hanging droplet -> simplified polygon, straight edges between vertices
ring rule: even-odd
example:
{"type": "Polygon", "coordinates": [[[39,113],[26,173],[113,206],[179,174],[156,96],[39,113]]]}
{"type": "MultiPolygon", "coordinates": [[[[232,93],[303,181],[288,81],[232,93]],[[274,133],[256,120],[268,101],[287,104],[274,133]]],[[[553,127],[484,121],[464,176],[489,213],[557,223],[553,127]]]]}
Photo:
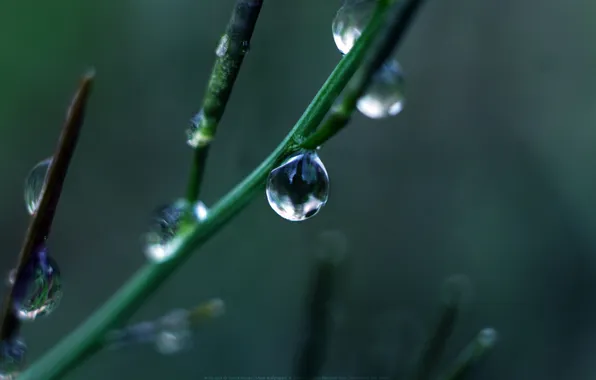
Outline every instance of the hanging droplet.
{"type": "Polygon", "coordinates": [[[199,201],[195,206],[191,208],[189,203],[183,199],[179,199],[171,204],[160,208],[155,213],[148,232],[145,236],[145,253],[148,259],[154,262],[162,262],[171,258],[175,250],[177,243],[176,237],[184,221],[184,217],[191,212],[192,217],[198,222],[204,220],[207,216],[208,210],[204,204],[199,201]]]}
{"type": "Polygon", "coordinates": [[[269,203],[273,210],[282,217],[291,221],[302,221],[315,215],[327,202],[329,190],[329,178],[323,163],[314,151],[305,151],[297,154],[286,160],[282,165],[271,171],[268,177],[266,187],[266,195],[269,203]]]}
{"type": "Polygon", "coordinates": [[[186,132],[186,138],[187,143],[190,147],[195,148],[208,145],[213,139],[213,132],[209,128],[205,127],[205,123],[202,121],[206,118],[203,110],[200,110],[196,115],[192,117],[190,121],[190,125],[186,132]]]}
{"type": "Polygon", "coordinates": [[[20,370],[22,369],[27,351],[27,347],[24,341],[19,337],[0,342],[0,380],[10,380],[17,379],[20,370]]]}
{"type": "Polygon", "coordinates": [[[36,164],[26,177],[24,189],[24,196],[25,202],[28,212],[32,215],[36,212],[42,197],[47,174],[50,166],[52,162],[52,158],[48,158],[36,164]]]}
{"type": "Polygon", "coordinates": [[[351,49],[366,27],[372,16],[376,4],[376,0],[346,0],[343,5],[338,11],[332,23],[332,31],[334,40],[337,47],[342,54],[347,54],[351,49]]]}
{"type": "Polygon", "coordinates": [[[183,309],[179,309],[171,312],[159,320],[159,331],[157,334],[155,341],[155,345],[158,352],[165,355],[169,355],[177,353],[190,347],[191,343],[192,333],[190,327],[189,312],[183,309]]]}
{"type": "Polygon", "coordinates": [[[46,255],[44,250],[40,257],[31,261],[19,277],[14,284],[13,295],[14,300],[13,303],[16,314],[18,318],[24,321],[34,320],[39,317],[47,315],[51,313],[58,307],[63,294],[61,275],[57,263],[52,258],[46,255]]]}
{"type": "Polygon", "coordinates": [[[402,111],[405,102],[404,91],[404,79],[402,70],[398,62],[394,60],[390,60],[383,65],[375,74],[365,94],[358,100],[357,107],[362,114],[370,118],[378,119],[396,115],[402,111]]]}

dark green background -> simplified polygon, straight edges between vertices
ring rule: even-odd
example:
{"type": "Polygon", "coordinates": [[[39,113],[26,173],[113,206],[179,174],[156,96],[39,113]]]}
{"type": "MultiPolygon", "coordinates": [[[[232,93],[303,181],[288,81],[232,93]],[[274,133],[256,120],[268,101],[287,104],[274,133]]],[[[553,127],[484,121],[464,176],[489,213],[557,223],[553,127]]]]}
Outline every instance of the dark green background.
{"type": "MultiPolygon", "coordinates": [[[[596,220],[595,127],[596,48],[593,43],[596,2],[587,0],[429,0],[398,54],[407,76],[407,107],[400,116],[384,121],[370,121],[358,115],[350,126],[320,152],[332,180],[329,204],[316,218],[300,224],[283,221],[269,208],[262,194],[177,273],[136,315],[135,320],[154,318],[175,307],[188,307],[212,297],[222,297],[228,304],[228,315],[197,333],[194,350],[172,357],[162,357],[148,347],[102,352],[72,374],[71,379],[202,379],[205,375],[289,376],[299,335],[302,307],[317,234],[328,228],[343,230],[349,241],[349,256],[344,273],[345,285],[337,303],[338,323],[326,375],[378,375],[402,364],[429,329],[437,311],[442,279],[454,273],[466,273],[474,283],[474,296],[450,345],[449,358],[486,324],[500,330],[500,344],[478,373],[478,379],[587,379],[595,376],[596,326],[596,262],[594,258],[596,220]]],[[[90,64],[97,68],[97,81],[81,140],[65,186],[49,247],[63,271],[65,293],[61,307],[49,318],[26,326],[24,333],[30,347],[29,361],[35,360],[105,301],[144,262],[140,238],[153,207],[183,194],[191,153],[183,142],[187,120],[198,109],[214,57],[214,50],[233,5],[233,0],[60,0],[43,2],[5,1],[0,4],[0,79],[1,267],[7,272],[14,263],[29,219],[22,200],[23,179],[32,166],[53,152],[66,109],[80,75],[90,64]]],[[[262,160],[289,130],[340,57],[331,37],[330,24],[340,1],[302,0],[267,0],[209,161],[203,200],[210,205],[262,160]]]]}

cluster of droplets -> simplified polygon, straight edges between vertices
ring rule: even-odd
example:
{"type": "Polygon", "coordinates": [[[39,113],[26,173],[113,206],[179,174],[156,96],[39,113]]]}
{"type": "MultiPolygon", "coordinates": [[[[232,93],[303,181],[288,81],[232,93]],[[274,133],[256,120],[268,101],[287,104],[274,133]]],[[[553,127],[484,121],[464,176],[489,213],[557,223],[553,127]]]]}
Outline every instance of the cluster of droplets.
{"type": "MultiPolygon", "coordinates": [[[[405,100],[404,91],[404,74],[398,62],[394,59],[388,59],[375,74],[366,92],[358,101],[357,108],[362,114],[370,118],[379,119],[397,115],[403,108],[405,100]]],[[[342,54],[347,54],[352,48],[370,21],[376,4],[376,0],[345,0],[343,5],[338,11],[332,23],[332,31],[334,40],[337,47],[342,54]]]]}
{"type": "Polygon", "coordinates": [[[152,344],[156,351],[164,355],[171,355],[179,353],[188,349],[192,346],[192,340],[193,334],[192,327],[202,319],[209,319],[219,317],[224,313],[225,307],[224,302],[220,299],[213,299],[192,310],[180,309],[173,310],[159,319],[152,321],[147,321],[132,325],[119,330],[115,330],[107,334],[105,340],[105,345],[110,348],[115,349],[121,348],[125,346],[143,344],[152,344]]]}
{"type": "Polygon", "coordinates": [[[158,208],[155,212],[150,223],[147,233],[145,235],[145,256],[152,262],[159,263],[164,262],[172,258],[180,241],[180,234],[185,225],[202,221],[207,217],[208,211],[207,207],[200,201],[195,204],[190,204],[186,199],[179,199],[169,204],[158,208]]]}
{"type": "Polygon", "coordinates": [[[284,219],[291,221],[303,221],[317,214],[327,201],[329,192],[329,178],[325,167],[315,151],[302,151],[290,157],[279,166],[271,171],[266,182],[266,197],[273,210],[284,219]]]}

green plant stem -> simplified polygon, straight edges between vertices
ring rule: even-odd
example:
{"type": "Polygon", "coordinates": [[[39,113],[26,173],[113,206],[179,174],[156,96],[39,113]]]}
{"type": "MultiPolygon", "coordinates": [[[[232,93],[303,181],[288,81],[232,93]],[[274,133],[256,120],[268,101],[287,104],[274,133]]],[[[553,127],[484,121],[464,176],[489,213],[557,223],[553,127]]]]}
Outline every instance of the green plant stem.
{"type": "Polygon", "coordinates": [[[225,33],[221,38],[216,51],[217,58],[214,65],[203,101],[202,108],[194,122],[196,129],[196,143],[186,197],[191,204],[195,203],[198,199],[206,164],[210,144],[215,135],[218,126],[224,112],[243,61],[248,50],[255,26],[263,4],[263,0],[237,0],[225,33]]]}
{"type": "MultiPolygon", "coordinates": [[[[49,168],[43,193],[37,209],[32,218],[26,234],[24,242],[18,257],[14,284],[18,284],[28,279],[21,279],[22,273],[32,257],[49,236],[67,172],[77,144],[79,135],[83,125],[86,106],[91,92],[95,72],[91,70],[84,75],[67,112],[66,118],[52,162],[49,168]]],[[[1,319],[2,323],[0,330],[0,340],[10,340],[18,334],[20,323],[13,310],[14,294],[15,285],[13,285],[4,300],[1,319]]]]}
{"type": "Polygon", "coordinates": [[[391,2],[387,0],[380,0],[379,5],[370,23],[353,48],[340,62],[315,97],[303,115],[286,137],[270,155],[248,176],[211,208],[207,218],[199,224],[190,225],[179,237],[177,246],[170,260],[159,264],[148,263],[141,268],[102,306],[81,325],[67,336],[45,355],[19,375],[19,380],[52,380],[60,378],[96,351],[106,332],[122,323],[136,311],[173,272],[188,260],[194,250],[200,247],[246,206],[256,193],[263,190],[266,178],[271,170],[284,158],[299,148],[294,142],[297,137],[322,119],[362,62],[367,52],[384,24],[385,14],[391,2]]]}
{"type": "Polygon", "coordinates": [[[444,352],[447,342],[452,334],[458,317],[460,312],[461,304],[461,295],[456,292],[450,299],[446,299],[442,307],[442,311],[433,333],[427,342],[420,356],[413,378],[415,380],[428,380],[436,369],[444,352]]]}
{"type": "Polygon", "coordinates": [[[461,380],[465,378],[473,367],[484,357],[490,352],[496,343],[496,332],[491,329],[484,329],[461,351],[451,368],[446,371],[446,375],[440,378],[443,380],[461,380]],[[487,336],[487,330],[490,330],[489,334],[492,336],[487,336]]]}
{"type": "Polygon", "coordinates": [[[408,0],[401,3],[396,11],[389,28],[376,53],[362,71],[362,75],[357,76],[354,81],[348,88],[341,103],[332,112],[324,123],[301,144],[302,148],[312,150],[320,146],[332,136],[336,134],[344,128],[349,122],[357,105],[358,100],[366,91],[378,69],[380,68],[398,46],[409,25],[425,0],[408,0]]]}

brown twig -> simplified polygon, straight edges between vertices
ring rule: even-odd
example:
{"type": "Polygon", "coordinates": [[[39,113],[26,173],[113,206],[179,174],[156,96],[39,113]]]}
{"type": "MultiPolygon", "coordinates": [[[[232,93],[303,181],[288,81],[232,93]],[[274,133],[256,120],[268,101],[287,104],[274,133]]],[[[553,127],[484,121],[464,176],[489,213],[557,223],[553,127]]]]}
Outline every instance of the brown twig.
{"type": "MultiPolygon", "coordinates": [[[[39,207],[32,217],[23,245],[18,257],[14,285],[18,282],[23,273],[24,268],[40,246],[45,243],[50,231],[68,168],[75,150],[79,134],[83,124],[86,105],[91,91],[94,77],[94,71],[90,70],[83,77],[66,116],[66,120],[60,136],[59,142],[47,175],[39,207]]],[[[20,322],[13,309],[14,284],[7,294],[3,305],[0,332],[0,341],[12,339],[19,332],[20,322]]]]}

